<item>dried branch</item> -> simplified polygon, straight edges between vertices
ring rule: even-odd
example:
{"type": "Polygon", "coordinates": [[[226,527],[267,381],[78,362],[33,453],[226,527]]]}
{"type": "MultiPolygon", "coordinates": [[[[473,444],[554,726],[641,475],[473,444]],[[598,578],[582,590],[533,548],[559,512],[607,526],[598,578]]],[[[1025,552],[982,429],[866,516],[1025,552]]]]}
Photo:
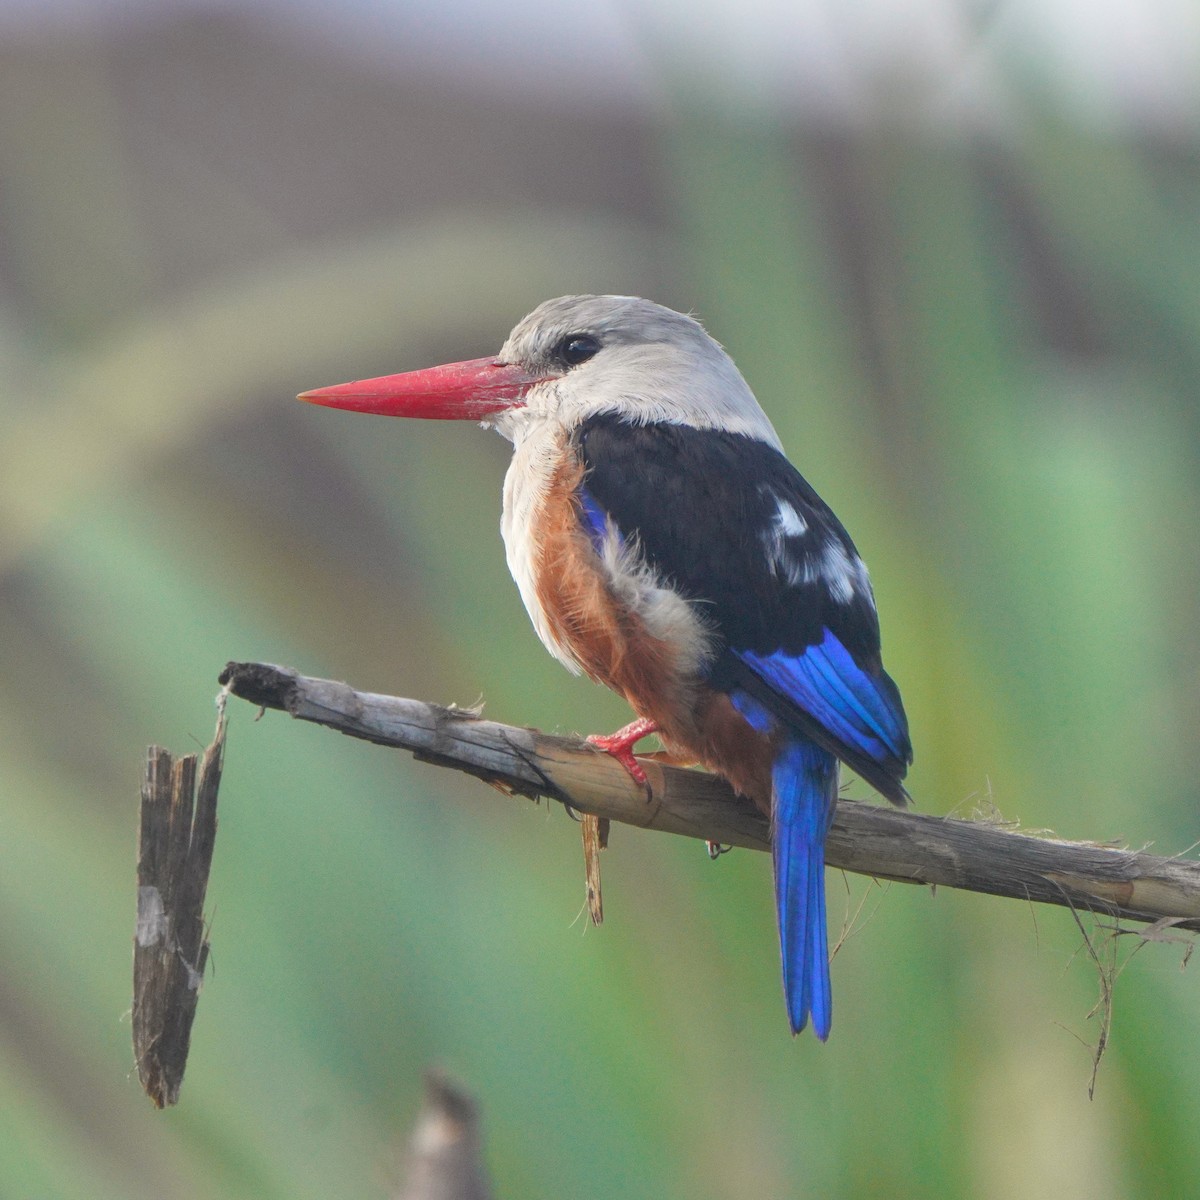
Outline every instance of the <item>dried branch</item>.
{"type": "MultiPolygon", "coordinates": [[[[264,708],[274,708],[366,740],[411,751],[419,760],[454,768],[526,797],[546,796],[601,819],[757,850],[769,849],[769,830],[763,815],[716,777],[641,759],[654,791],[650,802],[612,757],[583,742],[483,720],[474,713],[403,698],[356,692],[346,684],[301,676],[290,669],[258,663],[229,663],[220,678],[234,694],[264,708]]],[[[1183,929],[1200,930],[1200,863],[1101,845],[1033,836],[983,821],[952,820],[842,799],[827,844],[827,865],[871,876],[912,883],[945,886],[1099,912],[1137,922],[1164,922],[1183,929]]]]}

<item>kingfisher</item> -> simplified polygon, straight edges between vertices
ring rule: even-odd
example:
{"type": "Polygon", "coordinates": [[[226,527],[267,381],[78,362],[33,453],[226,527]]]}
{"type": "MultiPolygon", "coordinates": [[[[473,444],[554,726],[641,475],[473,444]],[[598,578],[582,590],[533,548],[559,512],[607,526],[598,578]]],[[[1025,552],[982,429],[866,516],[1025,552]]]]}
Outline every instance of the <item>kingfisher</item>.
{"type": "Polygon", "coordinates": [[[841,522],[785,456],[777,433],[729,355],[693,318],[638,297],[579,294],[548,300],[519,322],[495,356],[308,391],[299,399],[336,408],[386,415],[475,421],[502,434],[515,448],[504,482],[501,528],[507,561],[538,637],[558,661],[623,695],[637,718],[616,734],[592,739],[647,785],[632,746],[654,732],[672,758],[701,764],[724,778],[769,816],[784,991],[792,1034],[811,1024],[823,1042],[831,1031],[832,1003],[825,907],[824,846],[838,797],[841,762],[896,806],[909,802],[902,782],[913,756],[900,691],[882,665],[879,621],[868,571],[841,522]]]}

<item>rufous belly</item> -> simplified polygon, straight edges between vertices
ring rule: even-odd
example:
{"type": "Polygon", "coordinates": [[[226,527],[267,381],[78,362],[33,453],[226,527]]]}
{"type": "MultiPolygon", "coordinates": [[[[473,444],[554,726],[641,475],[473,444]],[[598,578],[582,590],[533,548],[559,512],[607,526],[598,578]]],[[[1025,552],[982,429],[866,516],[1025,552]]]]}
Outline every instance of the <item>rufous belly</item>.
{"type": "Polygon", "coordinates": [[[583,466],[567,456],[556,470],[536,518],[535,589],[542,615],[554,638],[564,645],[587,675],[622,695],[638,715],[654,721],[670,755],[699,763],[727,779],[739,791],[751,797],[765,811],[770,812],[772,741],[750,727],[725,694],[713,690],[696,670],[689,648],[653,634],[642,614],[619,600],[618,591],[584,526],[578,496],[583,466]]]}

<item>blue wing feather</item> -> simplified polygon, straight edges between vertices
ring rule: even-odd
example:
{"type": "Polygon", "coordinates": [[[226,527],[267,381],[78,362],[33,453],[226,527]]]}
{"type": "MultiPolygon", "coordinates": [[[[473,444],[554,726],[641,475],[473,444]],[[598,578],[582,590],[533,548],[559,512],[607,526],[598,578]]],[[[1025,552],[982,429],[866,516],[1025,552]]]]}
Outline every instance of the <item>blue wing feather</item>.
{"type": "Polygon", "coordinates": [[[578,494],[583,520],[593,546],[599,550],[607,533],[610,518],[603,508],[585,488],[581,488],[578,494]]]}
{"type": "Polygon", "coordinates": [[[880,763],[892,760],[908,761],[910,754],[905,717],[895,687],[882,671],[874,673],[860,667],[834,634],[826,628],[823,640],[794,655],[780,650],[766,655],[745,650],[734,652],[763,682],[812,716],[833,735],[848,746],[880,763]]]}

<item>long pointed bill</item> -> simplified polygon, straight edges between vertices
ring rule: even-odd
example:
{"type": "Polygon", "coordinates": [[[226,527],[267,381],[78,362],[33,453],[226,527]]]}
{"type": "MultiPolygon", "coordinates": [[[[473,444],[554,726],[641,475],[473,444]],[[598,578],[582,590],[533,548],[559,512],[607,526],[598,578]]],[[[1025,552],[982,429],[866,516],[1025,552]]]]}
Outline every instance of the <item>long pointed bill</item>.
{"type": "Polygon", "coordinates": [[[396,375],[380,377],[304,392],[298,398],[303,401],[341,409],[392,416],[480,421],[491,415],[522,405],[526,392],[536,383],[545,381],[547,377],[532,375],[519,366],[498,363],[494,358],[483,358],[396,375]]]}

